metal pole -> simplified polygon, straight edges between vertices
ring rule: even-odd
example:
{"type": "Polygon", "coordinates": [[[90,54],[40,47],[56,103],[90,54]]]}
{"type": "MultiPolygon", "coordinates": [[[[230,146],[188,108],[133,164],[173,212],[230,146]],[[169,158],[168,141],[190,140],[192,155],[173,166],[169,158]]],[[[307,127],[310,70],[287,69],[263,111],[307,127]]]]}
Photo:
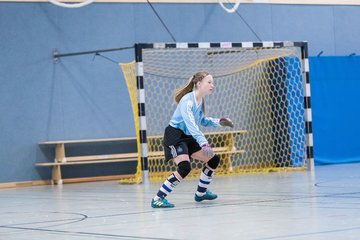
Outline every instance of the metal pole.
{"type": "Polygon", "coordinates": [[[94,54],[102,52],[105,52],[120,51],[134,48],[134,46],[130,46],[128,47],[119,48],[105,49],[98,50],[86,51],[80,52],[66,53],[60,54],[56,49],[53,53],[53,58],[55,62],[59,60],[59,58],[64,57],[74,56],[90,54],[94,54]]]}

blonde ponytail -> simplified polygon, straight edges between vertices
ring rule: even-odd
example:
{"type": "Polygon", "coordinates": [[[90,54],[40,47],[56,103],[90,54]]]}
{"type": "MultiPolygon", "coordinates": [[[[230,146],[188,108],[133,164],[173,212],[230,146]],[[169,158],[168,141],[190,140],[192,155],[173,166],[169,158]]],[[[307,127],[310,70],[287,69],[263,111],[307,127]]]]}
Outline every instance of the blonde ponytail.
{"type": "MultiPolygon", "coordinates": [[[[174,95],[174,99],[176,103],[179,103],[182,97],[186,94],[192,91],[193,91],[195,84],[196,84],[202,80],[207,76],[209,75],[209,73],[205,71],[200,71],[195,74],[196,75],[191,76],[186,84],[180,88],[175,91],[174,95]]],[[[205,115],[205,99],[202,99],[202,110],[205,115]]]]}
{"type": "Polygon", "coordinates": [[[194,87],[194,83],[195,84],[193,80],[195,76],[194,74],[188,81],[186,85],[183,86],[175,91],[174,98],[176,103],[179,103],[182,97],[186,94],[192,91],[194,87]]]}

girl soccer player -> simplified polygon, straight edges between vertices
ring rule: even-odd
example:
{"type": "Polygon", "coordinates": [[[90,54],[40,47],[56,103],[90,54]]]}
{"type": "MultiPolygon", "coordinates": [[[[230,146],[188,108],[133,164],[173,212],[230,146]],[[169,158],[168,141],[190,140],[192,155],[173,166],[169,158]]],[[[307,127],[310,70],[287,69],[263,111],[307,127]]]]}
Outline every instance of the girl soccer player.
{"type": "Polygon", "coordinates": [[[212,148],[209,144],[204,135],[199,129],[199,125],[206,126],[228,126],[233,127],[232,121],[228,118],[224,117],[220,119],[205,117],[205,104],[204,97],[209,96],[214,89],[214,81],[212,75],[204,71],[200,71],[191,77],[186,85],[175,92],[175,100],[178,104],[168,126],[166,127],[164,135],[164,142],[165,160],[166,162],[172,159],[177,166],[177,170],[168,177],[162,185],[156,195],[152,200],[151,205],[154,208],[171,208],[175,206],[164,198],[175,189],[174,188],[189,174],[191,168],[190,161],[190,157],[197,159],[206,163],[201,173],[199,183],[194,197],[195,201],[200,202],[204,200],[213,200],[217,198],[217,195],[209,191],[207,188],[211,181],[214,171],[218,167],[220,160],[219,156],[215,154],[212,148]]]}

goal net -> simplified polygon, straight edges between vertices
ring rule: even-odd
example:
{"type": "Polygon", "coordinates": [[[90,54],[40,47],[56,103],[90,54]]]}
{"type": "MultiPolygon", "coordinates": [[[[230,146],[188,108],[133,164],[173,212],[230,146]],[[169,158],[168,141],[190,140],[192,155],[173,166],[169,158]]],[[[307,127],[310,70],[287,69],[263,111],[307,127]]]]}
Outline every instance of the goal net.
{"type": "MultiPolygon", "coordinates": [[[[265,172],[310,169],[312,162],[312,149],[310,91],[308,75],[306,42],[273,42],[269,43],[214,43],[140,44],[136,45],[136,62],[121,65],[126,81],[132,103],[138,142],[139,156],[137,172],[133,179],[123,180],[127,182],[140,182],[142,177],[153,181],[162,180],[177,168],[172,161],[164,163],[162,139],[164,131],[176,107],[173,97],[174,90],[185,84],[192,75],[201,70],[209,72],[214,78],[215,91],[206,100],[206,116],[219,118],[227,115],[234,123],[234,128],[201,128],[209,142],[221,159],[220,165],[216,172],[216,176],[237,174],[247,172],[265,172]]],[[[193,159],[191,172],[188,177],[198,177],[203,165],[200,161],[193,159]]]]}

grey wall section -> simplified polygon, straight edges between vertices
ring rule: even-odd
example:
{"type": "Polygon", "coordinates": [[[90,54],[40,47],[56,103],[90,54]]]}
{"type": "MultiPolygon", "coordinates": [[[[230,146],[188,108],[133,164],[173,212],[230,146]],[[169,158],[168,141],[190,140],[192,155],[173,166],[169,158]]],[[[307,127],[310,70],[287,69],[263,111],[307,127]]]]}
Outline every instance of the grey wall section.
{"type": "MultiPolygon", "coordinates": [[[[26,181],[49,178],[49,170],[35,168],[34,162],[52,161],[51,150],[39,148],[38,142],[49,140],[70,139],[105,138],[135,136],[132,112],[126,86],[119,67],[115,64],[99,56],[94,59],[92,55],[62,58],[59,63],[54,64],[52,57],[53,48],[63,53],[130,46],[137,42],[172,42],[171,38],[147,4],[139,3],[97,3],[78,9],[65,9],[46,3],[0,3],[0,141],[0,182],[26,181]]],[[[310,55],[314,55],[323,50],[325,55],[347,55],[360,52],[360,46],[356,42],[360,37],[358,25],[360,21],[359,6],[324,6],[243,4],[239,11],[253,28],[263,41],[281,40],[309,41],[310,55]]],[[[216,4],[153,4],[174,35],[178,42],[221,41],[239,42],[244,41],[258,41],[256,37],[236,14],[228,14],[216,4]]],[[[103,53],[105,56],[120,62],[130,62],[134,57],[133,49],[120,52],[103,53]]]]}

